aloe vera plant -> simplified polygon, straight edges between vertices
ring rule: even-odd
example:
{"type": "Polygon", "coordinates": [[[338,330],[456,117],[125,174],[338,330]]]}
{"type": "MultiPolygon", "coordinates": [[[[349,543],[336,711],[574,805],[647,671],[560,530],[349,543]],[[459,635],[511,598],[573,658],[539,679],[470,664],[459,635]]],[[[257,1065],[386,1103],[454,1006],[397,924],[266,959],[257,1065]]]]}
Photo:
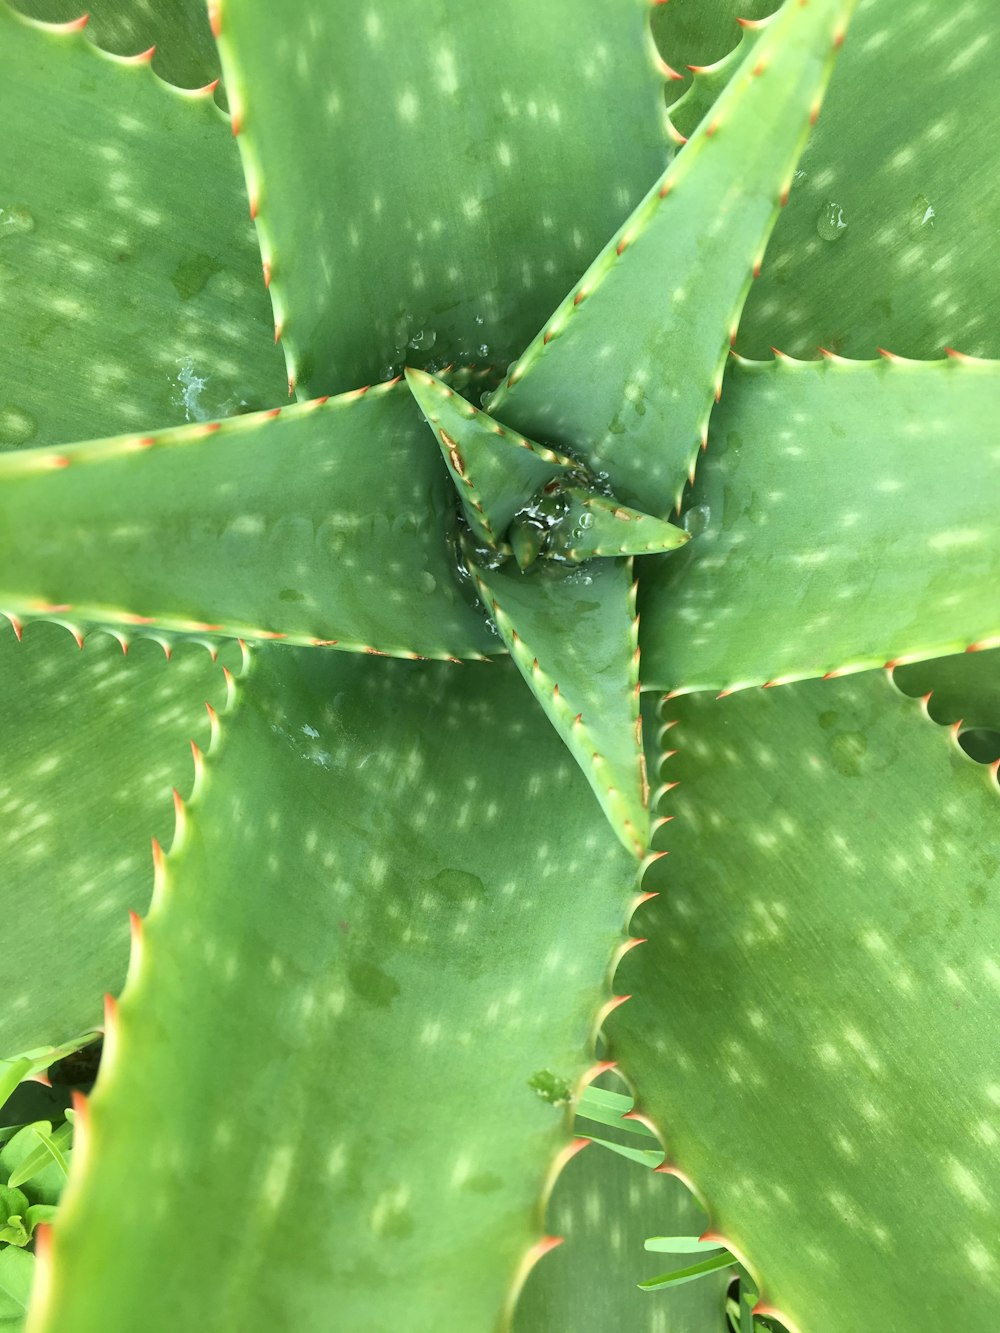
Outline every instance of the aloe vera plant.
{"type": "Polygon", "coordinates": [[[996,335],[1000,188],[982,160],[1000,125],[991,61],[1000,33],[990,0],[970,0],[943,16],[882,0],[791,0],[736,15],[731,1],[503,0],[494,5],[176,0],[153,8],[96,0],[89,24],[54,0],[0,3],[0,611],[3,1002],[0,1116],[0,1326],[34,1333],[204,1329],[814,1331],[992,1329],[998,1264],[997,736],[1000,731],[1000,356],[996,335]],[[101,1073],[65,1117],[30,1106],[31,1081],[102,1034],[101,1073]]]}

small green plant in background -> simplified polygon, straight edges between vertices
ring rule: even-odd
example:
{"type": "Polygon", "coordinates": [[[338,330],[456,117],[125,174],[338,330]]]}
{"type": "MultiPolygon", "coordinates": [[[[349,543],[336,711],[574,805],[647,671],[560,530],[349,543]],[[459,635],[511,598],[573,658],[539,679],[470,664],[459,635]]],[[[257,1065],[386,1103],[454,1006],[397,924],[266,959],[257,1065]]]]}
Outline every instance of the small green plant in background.
{"type": "Polygon", "coordinates": [[[789,0],[736,16],[730,0],[435,4],[178,0],[148,9],[100,0],[86,26],[58,0],[0,0],[0,212],[0,719],[0,902],[5,970],[0,1085],[0,1326],[35,1333],[188,1329],[635,1330],[678,1333],[992,1329],[998,1264],[997,1115],[1000,654],[999,270],[990,251],[1000,194],[982,159],[1000,124],[990,62],[1000,31],[990,0],[969,0],[946,15],[880,0],[789,0]],[[70,1072],[74,1107],[36,1101],[36,1080],[104,1033],[98,1082],[70,1072]]]}

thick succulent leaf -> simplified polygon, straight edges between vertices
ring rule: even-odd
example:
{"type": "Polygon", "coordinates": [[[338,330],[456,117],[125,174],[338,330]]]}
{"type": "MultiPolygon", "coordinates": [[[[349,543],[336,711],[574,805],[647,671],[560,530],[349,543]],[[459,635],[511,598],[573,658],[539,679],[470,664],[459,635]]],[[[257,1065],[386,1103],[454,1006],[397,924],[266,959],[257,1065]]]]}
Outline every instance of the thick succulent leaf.
{"type": "MultiPolygon", "coordinates": [[[[766,17],[779,7],[780,0],[713,0],[707,4],[702,0],[664,0],[654,6],[652,12],[652,32],[659,51],[669,66],[682,75],[693,66],[704,66],[721,60],[737,45],[740,33],[739,20],[758,20],[766,17]]],[[[690,87],[679,81],[671,81],[666,87],[673,108],[690,87]]]]}
{"type": "MultiPolygon", "coordinates": [[[[162,79],[184,88],[201,88],[219,77],[218,59],[208,22],[205,0],[97,0],[88,0],[87,36],[104,50],[123,56],[145,55],[153,45],[152,66],[162,79]]],[[[14,7],[33,18],[52,23],[64,23],[80,19],[82,0],[13,0],[14,7]]]]}
{"type": "Polygon", "coordinates": [[[668,150],[663,120],[662,79],[649,33],[649,0],[508,0],[496,5],[422,5],[400,23],[379,5],[333,6],[306,0],[263,6],[256,0],[220,0],[213,5],[222,61],[251,193],[259,203],[258,225],[291,375],[307,393],[335,392],[397,373],[405,362],[431,368],[471,356],[503,368],[523,347],[584,266],[663,170],[668,150]]]}
{"type": "Polygon", "coordinates": [[[272,345],[271,323],[236,153],[224,117],[208,95],[187,94],[162,83],[144,64],[111,59],[91,45],[81,31],[42,30],[0,3],[0,124],[18,127],[0,138],[0,316],[4,331],[0,352],[0,450],[29,445],[53,445],[98,435],[197,421],[281,402],[286,394],[281,358],[272,345]]]}
{"type": "Polygon", "coordinates": [[[739,363],[730,372],[685,522],[697,539],[666,561],[643,561],[643,684],[665,689],[729,688],[882,664],[892,659],[940,655],[1000,636],[1000,534],[995,515],[1000,466],[993,427],[1000,409],[1000,363],[792,362],[783,357],[774,363],[739,363]]]}
{"type": "Polygon", "coordinates": [[[515,515],[547,482],[574,467],[574,462],[509,430],[468,402],[443,380],[421,371],[408,369],[405,378],[414,397],[431,425],[473,531],[488,546],[497,547],[515,515]]]}
{"type": "Polygon", "coordinates": [[[58,454],[34,449],[0,457],[0,607],[16,615],[65,613],[109,625],[141,622],[171,630],[204,631],[417,656],[478,656],[500,647],[482,616],[462,594],[449,532],[455,521],[454,493],[433,441],[405,385],[392,383],[367,392],[138,438],[133,435],[69,448],[58,454]]]}
{"type": "Polygon", "coordinates": [[[896,667],[894,681],[906,694],[923,696],[929,693],[928,712],[935,721],[946,724],[962,723],[964,728],[1000,730],[1000,648],[988,651],[962,654],[896,667]]]}
{"type": "Polygon", "coordinates": [[[489,408],[517,429],[582,455],[595,473],[606,472],[618,498],[654,514],[664,514],[678,502],[704,436],[740,311],[830,74],[838,41],[855,0],[814,0],[807,8],[790,0],[772,20],[707,119],[514,366],[489,408]],[[599,373],[581,373],[581,367],[596,367],[599,373]]]}
{"type": "Polygon", "coordinates": [[[724,89],[761,36],[768,28],[753,24],[740,29],[742,40],[717,61],[707,65],[692,66],[693,76],[689,87],[669,108],[670,125],[681,139],[688,139],[712,108],[724,89]]]}
{"type": "Polygon", "coordinates": [[[648,791],[639,712],[638,634],[631,560],[597,560],[573,570],[545,563],[524,574],[512,567],[474,570],[481,594],[519,671],[586,777],[619,839],[639,858],[646,853],[649,835],[648,791]]]}
{"type": "Polygon", "coordinates": [[[37,1330],[170,1331],[206,1327],[326,1328],[333,1312],[344,1329],[493,1332],[523,1256],[539,1235],[541,1182],[561,1142],[571,1088],[583,1072],[603,974],[634,885],[634,863],[595,817],[591,793],[507,663],[464,669],[271,647],[257,655],[184,816],[136,952],[83,1137],[84,1169],[72,1174],[55,1237],[53,1270],[39,1294],[37,1330]]]}
{"type": "MultiPolygon", "coordinates": [[[[728,1277],[724,1275],[689,1284],[665,1300],[652,1299],[637,1287],[650,1271],[650,1259],[643,1249],[645,1238],[662,1229],[697,1235],[706,1228],[704,1213],[686,1188],[674,1177],[654,1172],[593,1145],[570,1160],[556,1184],[547,1212],[546,1227],[550,1233],[566,1237],[564,1242],[532,1270],[515,1312],[514,1333],[635,1333],[714,1333],[722,1328],[722,1310],[728,1277]]],[[[676,1267],[685,1265],[681,1255],[676,1267]]]]}
{"type": "Polygon", "coordinates": [[[994,941],[1000,878],[1000,800],[995,783],[880,672],[843,681],[813,682],[716,701],[701,694],[665,704],[671,757],[661,773],[674,787],[662,803],[669,822],[669,874],[643,886],[664,891],[638,910],[632,929],[649,942],[627,953],[615,980],[634,994],[609,1020],[611,1050],[638,1087],[639,1104],[665,1137],[669,1161],[695,1182],[717,1232],[760,1280],[765,1307],[775,1307],[802,1333],[865,1329],[991,1329],[996,1322],[995,1237],[1000,1224],[995,1046],[1000,1000],[994,941]]]}
{"type": "Polygon", "coordinates": [[[225,696],[223,673],[203,648],[182,644],[169,662],[155,643],[138,643],[126,658],[113,638],[100,634],[86,639],[82,653],[66,629],[56,625],[28,625],[19,644],[11,627],[0,621],[0,720],[4,736],[4,762],[0,782],[0,918],[4,922],[0,960],[4,981],[0,1018],[0,1057],[31,1054],[19,1078],[48,1065],[61,1054],[46,1048],[78,1037],[100,1022],[103,993],[121,984],[128,956],[127,909],[144,910],[152,888],[149,838],[166,838],[172,826],[172,788],[191,788],[190,740],[205,744],[210,730],[204,703],[221,704],[225,696]]]}
{"type": "Polygon", "coordinates": [[[1000,267],[991,260],[1000,223],[1000,175],[984,167],[983,146],[1000,139],[1000,83],[993,74],[998,35],[996,0],[968,0],[957,6],[902,4],[897,0],[872,0],[859,8],[832,83],[826,107],[800,163],[800,175],[775,234],[744,315],[736,347],[745,355],[763,357],[771,344],[795,355],[812,356],[819,345],[849,357],[871,357],[879,346],[919,359],[940,356],[947,345],[980,356],[1000,356],[996,311],[1000,301],[1000,267]]]}
{"type": "Polygon", "coordinates": [[[571,488],[565,493],[570,506],[559,526],[550,537],[550,544],[571,560],[580,561],[597,556],[602,557],[647,554],[675,550],[691,539],[684,530],[662,520],[620,504],[613,499],[597,493],[571,488]]]}

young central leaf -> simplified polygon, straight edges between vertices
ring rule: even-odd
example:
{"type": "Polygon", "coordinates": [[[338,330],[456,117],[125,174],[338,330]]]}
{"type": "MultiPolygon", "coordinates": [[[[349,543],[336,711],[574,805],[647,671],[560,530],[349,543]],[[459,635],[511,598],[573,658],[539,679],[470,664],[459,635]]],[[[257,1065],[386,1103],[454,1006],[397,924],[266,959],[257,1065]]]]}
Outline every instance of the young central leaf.
{"type": "Polygon", "coordinates": [[[576,466],[572,460],[534,443],[481,413],[440,379],[423,371],[406,369],[406,382],[434,431],[462,502],[464,512],[475,534],[492,549],[498,546],[516,513],[547,483],[576,466]]]}
{"type": "Polygon", "coordinates": [[[547,563],[526,574],[510,569],[476,570],[477,583],[517,667],[583,771],[621,842],[640,858],[646,853],[649,839],[648,789],[639,715],[638,634],[631,560],[598,560],[572,571],[547,563]]]}

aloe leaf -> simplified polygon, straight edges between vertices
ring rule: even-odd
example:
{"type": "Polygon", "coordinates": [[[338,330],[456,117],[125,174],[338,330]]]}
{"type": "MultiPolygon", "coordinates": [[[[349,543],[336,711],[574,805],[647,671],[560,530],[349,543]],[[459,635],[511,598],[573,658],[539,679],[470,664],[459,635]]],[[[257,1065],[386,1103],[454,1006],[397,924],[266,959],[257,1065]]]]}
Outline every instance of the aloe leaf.
{"type": "Polygon", "coordinates": [[[640,1168],[593,1147],[574,1156],[559,1177],[546,1214],[546,1229],[566,1239],[532,1271],[515,1311],[514,1333],[605,1333],[654,1327],[661,1333],[705,1333],[718,1327],[727,1279],[724,1273],[688,1287],[654,1306],[636,1285],[649,1270],[642,1243],[652,1227],[670,1225],[697,1230],[705,1226],[701,1209],[677,1178],[640,1168]]]}
{"type": "Polygon", "coordinates": [[[53,1265],[37,1317],[38,1330],[194,1328],[223,1299],[232,1327],[324,1328],[333,1309],[344,1328],[493,1331],[522,1259],[539,1236],[538,1198],[547,1169],[565,1137],[566,1104],[585,1067],[590,1029],[604,992],[600,979],[634,888],[634,863],[594,816],[591,794],[507,662],[468,670],[275,647],[261,650],[236,693],[169,855],[108,1040],[83,1139],[82,1170],[73,1170],[54,1237],[53,1265]],[[414,1147],[414,1108],[419,1106],[419,1152],[414,1147]]]}
{"type": "Polygon", "coordinates": [[[974,0],[946,10],[899,4],[897,0],[873,0],[858,9],[823,113],[800,164],[800,175],[776,231],[741,325],[736,347],[746,356],[764,357],[770,344],[796,356],[814,356],[818,345],[853,358],[874,356],[878,345],[910,358],[937,358],[947,345],[978,356],[1000,356],[994,312],[1000,302],[1000,268],[989,260],[1000,224],[1000,180],[983,167],[982,146],[1000,138],[1000,87],[992,74],[998,15],[993,0],[974,0]]]}
{"type": "Polygon", "coordinates": [[[258,227],[290,373],[306,395],[339,391],[398,373],[406,362],[432,369],[460,357],[502,367],[519,352],[580,271],[663,169],[668,150],[663,121],[662,80],[649,35],[649,0],[546,0],[511,0],[499,6],[419,6],[400,24],[378,5],[338,7],[293,0],[279,7],[252,0],[222,0],[211,7],[251,196],[259,202],[258,227]],[[477,112],[468,114],[468,98],[474,86],[477,112]]]}
{"type": "Polygon", "coordinates": [[[545,563],[526,573],[504,569],[474,569],[481,594],[520,673],[586,777],[620,841],[640,859],[646,853],[649,837],[648,789],[639,714],[638,648],[631,560],[599,560],[572,571],[545,563]]]}
{"type": "Polygon", "coordinates": [[[991,940],[1000,880],[1000,798],[992,778],[878,671],[841,681],[805,683],[718,700],[697,694],[666,703],[671,751],[660,775],[671,785],[660,810],[669,816],[669,876],[647,875],[644,888],[664,890],[639,909],[631,930],[649,941],[625,955],[614,984],[634,997],[607,1020],[611,1051],[637,1087],[639,1104],[664,1136],[670,1162],[694,1182],[709,1211],[712,1231],[745,1262],[762,1289],[761,1304],[792,1327],[805,1329],[990,1328],[995,1312],[994,1242],[1000,1218],[995,1126],[1000,1096],[993,1059],[1000,998],[991,940]],[[941,1263],[941,1237],[948,1237],[948,1262],[941,1263]]]}
{"type": "MultiPolygon", "coordinates": [[[[741,41],[714,63],[690,67],[693,75],[690,85],[681,97],[671,104],[669,110],[670,123],[678,137],[685,140],[693,134],[766,29],[766,25],[751,24],[737,30],[741,35],[741,41]]],[[[714,12],[718,6],[713,4],[710,8],[714,12]]]]}
{"type": "MultiPolygon", "coordinates": [[[[683,76],[694,66],[705,66],[721,60],[737,45],[740,34],[739,22],[763,19],[779,7],[780,0],[713,0],[709,5],[697,0],[673,0],[655,5],[652,10],[652,32],[658,48],[667,64],[683,76]]],[[[668,83],[667,91],[672,111],[691,86],[679,80],[668,83]]]]}
{"type": "Polygon", "coordinates": [[[922,696],[930,693],[927,712],[937,722],[947,724],[962,723],[963,727],[1000,730],[1000,648],[988,651],[960,654],[920,663],[898,666],[893,673],[894,682],[905,694],[922,696]]]}
{"type": "Polygon", "coordinates": [[[0,141],[0,280],[4,334],[0,348],[0,450],[61,442],[201,420],[282,402],[286,388],[280,357],[272,346],[272,328],[237,158],[225,119],[208,95],[187,94],[162,83],[144,65],[109,58],[90,44],[81,31],[42,30],[4,5],[0,6],[0,124],[19,127],[0,141]]]}
{"type": "Polygon", "coordinates": [[[498,547],[514,515],[548,482],[575,467],[574,461],[525,439],[470,404],[441,379],[421,371],[408,369],[404,378],[434,432],[472,530],[486,546],[498,547]]]}
{"type": "Polygon", "coordinates": [[[549,537],[549,553],[577,562],[595,557],[636,556],[675,550],[688,542],[689,534],[674,525],[621,504],[609,497],[575,488],[567,488],[568,511],[562,521],[549,537]]]}
{"type": "Polygon", "coordinates": [[[34,1275],[35,1260],[33,1254],[17,1247],[0,1247],[0,1328],[7,1333],[19,1333],[23,1327],[34,1275]]]}
{"type": "Polygon", "coordinates": [[[698,537],[667,561],[643,561],[643,685],[671,690],[724,689],[880,665],[896,658],[936,657],[1000,635],[1000,533],[994,515],[1000,457],[995,450],[993,424],[1000,409],[1000,363],[796,362],[781,358],[772,362],[735,364],[713,421],[708,455],[696,481],[684,525],[698,537]]]}
{"type": "Polygon", "coordinates": [[[434,444],[406,387],[400,383],[336,399],[139,437],[134,435],[66,448],[62,452],[23,451],[0,458],[0,607],[16,616],[64,612],[95,623],[278,639],[413,656],[480,656],[499,647],[482,617],[463,596],[448,530],[454,523],[454,495],[434,444]]]}
{"type": "Polygon", "coordinates": [[[773,18],[706,120],[513,367],[488,406],[507,423],[554,446],[575,450],[596,473],[607,472],[614,492],[624,501],[658,516],[677,504],[703,441],[739,315],[832,68],[837,44],[855,0],[817,0],[805,7],[791,0],[773,18]],[[580,375],[580,366],[599,367],[600,373],[580,375]]]}
{"type": "MultiPolygon", "coordinates": [[[[88,0],[87,36],[103,50],[126,57],[144,56],[155,46],[151,59],[153,68],[162,79],[184,88],[200,88],[219,78],[218,58],[208,22],[204,0],[158,0],[153,4],[137,0],[88,0]]],[[[30,17],[51,23],[78,21],[81,16],[80,0],[12,0],[14,7],[30,17]]]]}
{"type": "Polygon", "coordinates": [[[21,644],[8,626],[0,630],[0,712],[5,730],[4,767],[0,782],[0,843],[3,847],[0,904],[4,990],[0,1013],[0,1052],[29,1057],[17,1063],[16,1082],[59,1058],[61,1050],[34,1050],[75,1038],[101,1022],[101,994],[121,983],[128,955],[127,909],[143,910],[153,885],[149,837],[168,840],[172,823],[172,788],[190,789],[192,739],[204,746],[210,732],[205,700],[220,706],[226,694],[223,673],[200,647],[180,645],[169,663],[155,643],[138,642],[126,658],[112,638],[100,634],[86,640],[82,653],[62,626],[39,624],[26,627],[21,644]]]}

